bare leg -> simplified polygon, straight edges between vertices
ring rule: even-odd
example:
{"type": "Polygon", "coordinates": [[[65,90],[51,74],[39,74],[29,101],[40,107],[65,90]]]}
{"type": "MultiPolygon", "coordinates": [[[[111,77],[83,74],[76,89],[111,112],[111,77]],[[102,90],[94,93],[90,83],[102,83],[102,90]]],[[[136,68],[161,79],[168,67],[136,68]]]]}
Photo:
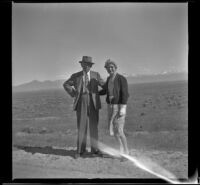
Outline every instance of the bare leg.
{"type": "Polygon", "coordinates": [[[114,135],[113,128],[114,130],[113,123],[114,125],[114,120],[117,114],[118,110],[118,106],[116,105],[112,105],[108,104],[108,127],[109,133],[112,137],[114,135]]]}
{"type": "Polygon", "coordinates": [[[124,152],[125,154],[129,154],[128,143],[127,145],[127,140],[124,134],[120,136],[121,141],[123,146],[124,152]]]}
{"type": "Polygon", "coordinates": [[[119,138],[120,139],[118,139],[120,143],[120,147],[124,149],[122,149],[123,153],[128,154],[129,154],[128,146],[126,137],[123,130],[124,128],[125,120],[125,116],[120,116],[122,117],[118,117],[116,124],[116,128],[118,133],[117,134],[119,138]]]}
{"type": "Polygon", "coordinates": [[[124,149],[122,141],[119,135],[115,133],[115,135],[114,135],[116,139],[119,143],[119,147],[121,148],[119,148],[121,153],[124,153],[124,149]]]}

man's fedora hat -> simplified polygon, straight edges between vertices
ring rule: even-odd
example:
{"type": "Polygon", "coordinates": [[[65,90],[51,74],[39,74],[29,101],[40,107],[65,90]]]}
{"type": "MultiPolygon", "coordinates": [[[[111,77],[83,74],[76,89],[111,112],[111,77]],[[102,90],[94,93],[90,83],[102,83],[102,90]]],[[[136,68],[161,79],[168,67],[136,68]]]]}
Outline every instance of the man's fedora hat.
{"type": "Polygon", "coordinates": [[[81,63],[85,63],[94,64],[92,61],[92,57],[88,56],[83,56],[82,59],[83,60],[78,62],[81,63]]]}

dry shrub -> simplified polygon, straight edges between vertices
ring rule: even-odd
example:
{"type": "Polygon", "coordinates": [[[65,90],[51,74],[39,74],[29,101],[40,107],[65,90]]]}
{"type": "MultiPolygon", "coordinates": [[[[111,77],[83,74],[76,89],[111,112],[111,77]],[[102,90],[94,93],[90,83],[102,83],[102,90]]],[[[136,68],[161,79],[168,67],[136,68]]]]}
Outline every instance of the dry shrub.
{"type": "Polygon", "coordinates": [[[30,133],[28,134],[33,133],[34,133],[34,128],[32,127],[25,127],[20,131],[24,133],[30,133]]]}

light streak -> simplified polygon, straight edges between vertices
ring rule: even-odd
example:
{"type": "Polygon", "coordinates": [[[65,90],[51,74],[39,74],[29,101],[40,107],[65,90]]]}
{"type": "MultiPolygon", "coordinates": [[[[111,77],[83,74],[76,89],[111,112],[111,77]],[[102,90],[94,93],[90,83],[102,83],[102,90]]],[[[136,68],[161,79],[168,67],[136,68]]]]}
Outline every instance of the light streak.
{"type": "Polygon", "coordinates": [[[138,167],[160,178],[165,180],[170,183],[175,184],[187,184],[189,183],[198,184],[197,180],[195,180],[197,176],[197,172],[194,176],[194,177],[189,180],[185,181],[187,182],[182,182],[176,179],[178,179],[178,178],[168,171],[159,165],[154,162],[149,158],[143,156],[137,157],[137,158],[130,155],[125,154],[121,153],[117,150],[106,145],[100,142],[99,143],[99,147],[101,151],[115,157],[123,157],[129,160],[135,164],[138,167]]]}

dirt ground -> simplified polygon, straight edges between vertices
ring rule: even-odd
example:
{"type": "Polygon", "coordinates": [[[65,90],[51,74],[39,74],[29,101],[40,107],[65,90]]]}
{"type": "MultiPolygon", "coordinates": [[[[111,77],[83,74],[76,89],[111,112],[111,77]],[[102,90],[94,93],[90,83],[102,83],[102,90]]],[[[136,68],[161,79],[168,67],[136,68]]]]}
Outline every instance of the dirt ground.
{"type": "MultiPolygon", "coordinates": [[[[21,149],[17,148],[13,148],[13,179],[22,178],[88,178],[143,178],[159,178],[143,170],[136,166],[133,162],[129,161],[121,162],[119,159],[108,156],[104,158],[100,157],[91,157],[89,154],[82,158],[74,159],[75,148],[62,148],[48,147],[44,148],[36,147],[22,147],[21,149]]],[[[130,151],[130,155],[137,158],[139,156],[144,156],[144,155],[170,172],[178,178],[187,178],[188,169],[187,162],[187,154],[183,152],[178,151],[174,152],[166,151],[152,151],[136,150],[133,149],[130,151]]]]}
{"type": "MultiPolygon", "coordinates": [[[[109,158],[92,157],[89,155],[83,158],[74,159],[77,133],[76,122],[76,116],[72,109],[72,101],[63,90],[51,91],[25,93],[13,93],[13,178],[74,178],[121,178],[154,179],[158,177],[148,172],[143,170],[130,161],[122,162],[119,159],[109,158]]],[[[157,164],[171,173],[178,178],[187,178],[188,174],[188,114],[187,83],[178,82],[180,83],[168,83],[133,85],[129,88],[130,94],[125,129],[131,156],[138,159],[142,157],[146,157],[152,161],[152,163],[157,164]]],[[[106,104],[102,98],[102,108],[100,112],[99,129],[99,140],[105,144],[113,147],[117,146],[116,140],[108,136],[107,129],[106,104]]]]}

